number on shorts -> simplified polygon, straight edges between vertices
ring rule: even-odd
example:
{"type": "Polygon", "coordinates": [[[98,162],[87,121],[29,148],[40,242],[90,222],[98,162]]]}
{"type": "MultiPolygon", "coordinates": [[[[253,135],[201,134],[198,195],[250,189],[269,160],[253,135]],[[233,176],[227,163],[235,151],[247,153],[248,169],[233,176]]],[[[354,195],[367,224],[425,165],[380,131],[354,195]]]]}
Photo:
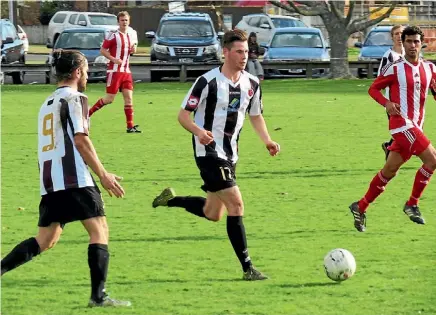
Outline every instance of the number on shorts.
{"type": "Polygon", "coordinates": [[[47,145],[43,146],[42,151],[42,152],[46,152],[54,149],[54,139],[53,120],[53,113],[48,113],[50,114],[45,115],[43,119],[43,123],[42,132],[43,136],[50,136],[50,143],[47,145]]]}
{"type": "Polygon", "coordinates": [[[228,181],[233,179],[231,171],[229,167],[220,167],[221,172],[223,180],[228,181]]]}

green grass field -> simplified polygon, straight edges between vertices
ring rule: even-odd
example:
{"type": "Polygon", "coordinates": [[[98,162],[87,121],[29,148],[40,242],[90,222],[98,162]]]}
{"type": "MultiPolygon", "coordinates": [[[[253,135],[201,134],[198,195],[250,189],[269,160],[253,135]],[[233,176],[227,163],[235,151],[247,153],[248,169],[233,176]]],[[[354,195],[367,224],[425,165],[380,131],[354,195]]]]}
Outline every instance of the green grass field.
{"type": "MultiPolygon", "coordinates": [[[[227,237],[225,220],[214,223],[195,217],[181,209],[151,208],[151,201],[164,187],[173,186],[180,195],[204,195],[200,189],[201,181],[192,156],[191,137],[176,123],[179,105],[190,85],[177,83],[138,84],[135,89],[135,118],[144,134],[126,134],[121,97],[92,117],[91,137],[106,168],[124,177],[126,198],[117,200],[104,195],[111,236],[110,246],[111,256],[107,288],[113,297],[132,300],[133,307],[129,309],[86,309],[90,292],[87,259],[87,235],[80,223],[69,224],[55,248],[2,277],[2,300],[1,311],[2,315],[83,314],[235,314],[393,315],[436,314],[436,253],[435,249],[436,217],[435,201],[436,183],[431,181],[420,204],[428,225],[419,226],[409,221],[401,209],[409,195],[415,172],[421,164],[415,157],[408,163],[369,210],[367,232],[357,233],[347,206],[364,194],[371,179],[385,162],[380,144],[389,138],[385,112],[367,94],[369,80],[332,81],[316,80],[277,80],[263,82],[264,112],[272,137],[281,144],[282,153],[274,159],[269,156],[247,121],[240,142],[240,162],[238,166],[238,182],[245,201],[245,224],[251,257],[258,268],[272,278],[268,281],[249,283],[241,281],[242,272],[227,237]],[[353,278],[340,284],[332,282],[324,274],[323,257],[330,250],[339,247],[346,248],[355,255],[358,270],[353,278]]],[[[37,233],[39,186],[37,160],[37,116],[40,105],[55,86],[2,86],[2,247],[2,257],[19,242],[37,233]]],[[[426,131],[430,139],[436,139],[436,103],[429,97],[427,110],[426,131]]],[[[88,96],[92,104],[104,93],[104,85],[89,85],[88,96]]]]}

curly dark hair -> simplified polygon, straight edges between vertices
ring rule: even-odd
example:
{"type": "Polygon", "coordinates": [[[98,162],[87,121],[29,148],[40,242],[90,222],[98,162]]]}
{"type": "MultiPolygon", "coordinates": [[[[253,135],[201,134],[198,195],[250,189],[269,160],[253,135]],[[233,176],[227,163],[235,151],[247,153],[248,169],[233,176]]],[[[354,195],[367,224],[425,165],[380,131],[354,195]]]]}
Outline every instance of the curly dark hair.
{"type": "Polygon", "coordinates": [[[422,43],[424,40],[424,34],[421,29],[417,26],[407,26],[403,31],[401,35],[401,39],[404,44],[405,38],[406,36],[419,35],[420,35],[420,39],[422,43]]]}

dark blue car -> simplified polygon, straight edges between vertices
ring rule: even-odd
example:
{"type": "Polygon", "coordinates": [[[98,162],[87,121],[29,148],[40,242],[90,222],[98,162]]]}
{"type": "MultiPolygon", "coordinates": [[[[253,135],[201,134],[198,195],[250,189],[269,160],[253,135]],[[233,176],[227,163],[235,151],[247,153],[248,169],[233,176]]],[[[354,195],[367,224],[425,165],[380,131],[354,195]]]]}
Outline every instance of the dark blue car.
{"type": "MultiPolygon", "coordinates": [[[[85,55],[89,64],[100,64],[104,67],[108,61],[105,57],[100,55],[100,49],[108,30],[101,28],[71,28],[63,31],[58,37],[53,49],[65,49],[78,50],[85,55]]],[[[88,81],[106,81],[106,70],[101,68],[96,71],[90,70],[88,73],[88,81]]],[[[50,63],[52,58],[50,53],[47,63],[50,63]]],[[[47,47],[52,48],[49,44],[47,47]]]]}

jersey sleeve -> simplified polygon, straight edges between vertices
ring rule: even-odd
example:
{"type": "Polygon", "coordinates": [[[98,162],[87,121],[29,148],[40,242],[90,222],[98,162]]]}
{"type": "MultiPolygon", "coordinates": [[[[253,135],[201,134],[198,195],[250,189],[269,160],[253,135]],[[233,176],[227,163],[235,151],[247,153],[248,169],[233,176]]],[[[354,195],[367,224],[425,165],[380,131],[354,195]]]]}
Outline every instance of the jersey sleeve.
{"type": "Polygon", "coordinates": [[[395,82],[396,78],[396,66],[393,64],[387,66],[387,68],[383,69],[380,75],[375,80],[371,85],[368,91],[369,95],[377,102],[384,107],[389,100],[381,93],[381,89],[382,90],[391,85],[395,82]]]}
{"type": "Polygon", "coordinates": [[[202,76],[200,76],[193,85],[187,94],[182,103],[181,107],[186,110],[189,111],[195,111],[204,99],[207,94],[208,88],[208,83],[206,79],[202,76]]]}
{"type": "Polygon", "coordinates": [[[430,66],[430,67],[432,71],[432,78],[430,84],[430,90],[435,100],[436,100],[436,68],[435,64],[431,63],[430,66]]]}
{"type": "Polygon", "coordinates": [[[76,95],[71,98],[69,102],[70,117],[74,132],[74,135],[78,133],[82,133],[88,135],[89,133],[89,125],[88,121],[89,117],[88,102],[87,97],[83,95],[76,95]]]}
{"type": "Polygon", "coordinates": [[[115,41],[115,35],[112,31],[104,40],[102,44],[102,48],[107,49],[111,48],[114,45],[115,41]]]}
{"type": "Polygon", "coordinates": [[[251,116],[257,116],[262,114],[263,112],[262,92],[261,90],[260,83],[257,87],[251,100],[248,108],[248,114],[251,116]]]}
{"type": "Polygon", "coordinates": [[[393,62],[393,58],[391,53],[389,49],[383,56],[379,66],[377,76],[380,76],[381,73],[384,69],[387,66],[391,63],[393,62]]]}

